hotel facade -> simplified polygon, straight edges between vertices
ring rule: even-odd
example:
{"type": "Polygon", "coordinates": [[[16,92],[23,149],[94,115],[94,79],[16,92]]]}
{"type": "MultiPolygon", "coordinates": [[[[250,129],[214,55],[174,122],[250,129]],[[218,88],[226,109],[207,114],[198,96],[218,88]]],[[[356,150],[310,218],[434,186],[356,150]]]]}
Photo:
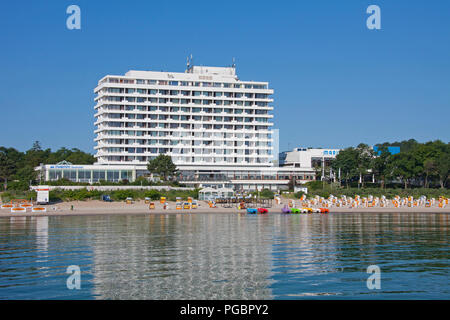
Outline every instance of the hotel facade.
{"type": "Polygon", "coordinates": [[[64,169],[71,170],[71,180],[80,181],[79,176],[91,183],[101,180],[120,181],[124,177],[131,181],[138,177],[148,175],[146,163],[161,154],[169,155],[179,171],[179,179],[183,184],[207,187],[232,187],[236,190],[272,189],[279,190],[287,188],[287,184],[294,178],[299,184],[315,179],[315,173],[311,167],[291,168],[274,166],[273,118],[273,91],[267,82],[239,80],[235,67],[192,66],[188,65],[186,72],[129,71],[123,75],[107,75],[100,79],[95,90],[95,147],[97,164],[72,168],[67,164],[44,168],[46,181],[65,177],[64,169]]]}

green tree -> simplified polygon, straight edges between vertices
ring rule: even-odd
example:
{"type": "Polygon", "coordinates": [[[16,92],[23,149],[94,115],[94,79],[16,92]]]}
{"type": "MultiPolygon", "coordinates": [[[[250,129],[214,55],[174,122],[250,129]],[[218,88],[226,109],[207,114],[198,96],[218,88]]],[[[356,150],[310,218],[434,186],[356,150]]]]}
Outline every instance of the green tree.
{"type": "Polygon", "coordinates": [[[343,177],[346,183],[348,189],[348,181],[358,176],[358,164],[359,152],[355,148],[351,147],[340,151],[336,158],[332,163],[332,167],[335,172],[341,171],[341,178],[343,177]]]}
{"type": "Polygon", "coordinates": [[[176,166],[172,161],[171,157],[167,155],[161,154],[154,159],[149,161],[147,167],[148,171],[153,174],[158,174],[158,175],[163,177],[163,180],[167,180],[168,176],[173,177],[176,173],[177,171],[176,166]]]}
{"type": "Polygon", "coordinates": [[[0,179],[4,182],[6,187],[6,185],[9,178],[14,174],[16,170],[16,166],[14,161],[8,157],[7,151],[4,147],[3,150],[0,150],[0,179]]]}
{"type": "Polygon", "coordinates": [[[391,158],[391,154],[388,150],[387,146],[380,146],[378,149],[378,155],[373,158],[371,162],[371,166],[374,174],[379,179],[381,188],[384,189],[385,185],[387,170],[389,162],[391,158]]]}
{"type": "Polygon", "coordinates": [[[391,178],[396,178],[401,180],[404,184],[404,188],[407,189],[409,183],[411,178],[414,177],[416,162],[413,156],[410,152],[401,152],[392,156],[392,160],[388,166],[388,173],[391,178]]]}
{"type": "Polygon", "coordinates": [[[423,168],[425,174],[424,187],[427,188],[429,187],[429,177],[437,174],[438,172],[436,162],[437,161],[433,158],[429,158],[424,161],[423,168]]]}
{"type": "Polygon", "coordinates": [[[363,189],[364,187],[364,177],[371,165],[374,156],[373,149],[366,144],[361,143],[357,146],[356,150],[357,154],[357,170],[360,177],[362,177],[361,181],[363,189]]]}
{"type": "Polygon", "coordinates": [[[436,160],[436,168],[437,174],[439,178],[439,182],[442,190],[443,189],[444,189],[450,174],[450,153],[442,153],[436,160]]]}

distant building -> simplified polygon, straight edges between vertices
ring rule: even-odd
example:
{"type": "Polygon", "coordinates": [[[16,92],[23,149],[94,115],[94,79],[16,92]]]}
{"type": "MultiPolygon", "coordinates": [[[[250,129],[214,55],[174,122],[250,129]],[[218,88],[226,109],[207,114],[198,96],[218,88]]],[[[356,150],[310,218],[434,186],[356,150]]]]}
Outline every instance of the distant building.
{"type": "Polygon", "coordinates": [[[332,149],[299,148],[295,148],[291,151],[283,152],[279,154],[279,163],[281,167],[304,168],[312,169],[316,166],[322,166],[323,161],[327,167],[336,156],[339,153],[340,149],[332,149]]]}
{"type": "MultiPolygon", "coordinates": [[[[389,153],[392,155],[394,155],[400,153],[400,147],[398,146],[388,146],[387,148],[389,153]]],[[[376,154],[379,155],[381,154],[381,152],[378,147],[379,146],[373,146],[373,149],[376,154]]]]}

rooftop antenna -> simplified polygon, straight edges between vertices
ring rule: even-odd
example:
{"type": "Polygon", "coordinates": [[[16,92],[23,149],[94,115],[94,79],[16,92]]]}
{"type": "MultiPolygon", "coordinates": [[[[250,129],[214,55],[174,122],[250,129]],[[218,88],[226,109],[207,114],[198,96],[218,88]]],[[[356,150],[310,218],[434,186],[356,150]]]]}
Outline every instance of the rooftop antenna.
{"type": "Polygon", "coordinates": [[[232,61],[232,68],[236,68],[235,58],[233,56],[232,61]]]}

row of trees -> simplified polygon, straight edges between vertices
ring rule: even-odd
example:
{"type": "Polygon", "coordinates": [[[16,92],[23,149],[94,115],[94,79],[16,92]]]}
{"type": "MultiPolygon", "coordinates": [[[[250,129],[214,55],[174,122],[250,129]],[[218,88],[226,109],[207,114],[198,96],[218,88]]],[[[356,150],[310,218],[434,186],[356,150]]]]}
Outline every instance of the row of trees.
{"type": "Polygon", "coordinates": [[[42,163],[46,164],[53,163],[57,163],[64,160],[68,161],[74,164],[91,164],[95,162],[93,155],[84,152],[76,148],[71,149],[61,148],[53,153],[50,148],[43,150],[40,144],[37,140],[30,149],[24,152],[21,152],[13,148],[0,147],[0,182],[5,185],[8,184],[11,188],[26,189],[30,182],[34,182],[37,177],[37,172],[33,169],[42,163]]]}
{"type": "Polygon", "coordinates": [[[378,150],[375,154],[373,149],[367,145],[362,143],[355,148],[351,147],[340,151],[331,165],[331,170],[335,172],[330,172],[331,179],[340,178],[348,187],[348,183],[356,180],[364,187],[367,177],[372,177],[383,189],[387,183],[392,183],[401,182],[405,189],[412,185],[428,188],[432,185],[440,186],[441,188],[445,188],[450,174],[450,143],[446,144],[439,140],[422,143],[412,140],[393,143],[377,144],[378,150]],[[400,146],[400,153],[392,154],[388,151],[388,146],[400,146]]]}

